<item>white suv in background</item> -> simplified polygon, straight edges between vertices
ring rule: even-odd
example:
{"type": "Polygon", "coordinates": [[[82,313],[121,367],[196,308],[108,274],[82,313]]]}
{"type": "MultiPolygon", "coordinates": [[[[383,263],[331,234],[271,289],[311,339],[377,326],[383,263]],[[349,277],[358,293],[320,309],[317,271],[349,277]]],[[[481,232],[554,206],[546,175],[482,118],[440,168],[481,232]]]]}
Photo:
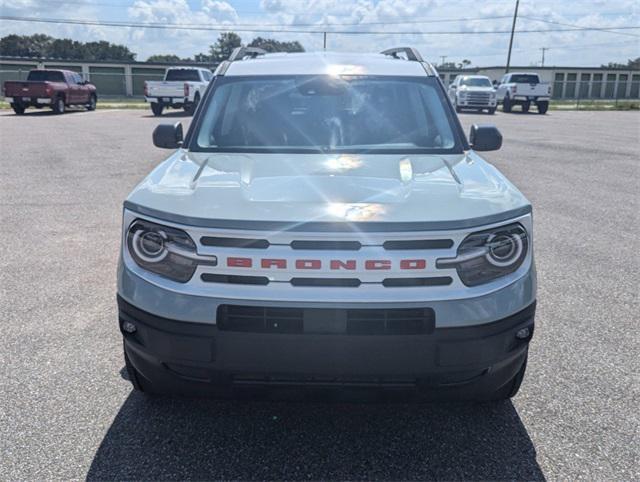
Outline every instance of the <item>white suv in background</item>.
{"type": "Polygon", "coordinates": [[[485,110],[490,114],[494,114],[496,110],[497,104],[496,91],[491,81],[488,77],[479,75],[458,75],[450,85],[448,90],[449,96],[458,113],[462,112],[463,109],[471,109],[481,111],[485,110]]]}

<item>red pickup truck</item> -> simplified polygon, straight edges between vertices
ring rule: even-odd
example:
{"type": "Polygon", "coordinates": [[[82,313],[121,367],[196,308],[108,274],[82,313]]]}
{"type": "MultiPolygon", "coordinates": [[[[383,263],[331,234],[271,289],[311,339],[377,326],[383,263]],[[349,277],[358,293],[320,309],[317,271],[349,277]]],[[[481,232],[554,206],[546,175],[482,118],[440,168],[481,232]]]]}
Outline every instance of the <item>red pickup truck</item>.
{"type": "Polygon", "coordinates": [[[76,105],[85,106],[89,111],[96,108],[97,98],[96,89],[94,85],[82,79],[81,75],[75,72],[64,70],[45,70],[39,69],[30,71],[26,81],[6,81],[4,85],[4,95],[17,115],[23,114],[26,108],[31,107],[41,108],[49,105],[55,114],[63,114],[67,106],[76,105]]]}

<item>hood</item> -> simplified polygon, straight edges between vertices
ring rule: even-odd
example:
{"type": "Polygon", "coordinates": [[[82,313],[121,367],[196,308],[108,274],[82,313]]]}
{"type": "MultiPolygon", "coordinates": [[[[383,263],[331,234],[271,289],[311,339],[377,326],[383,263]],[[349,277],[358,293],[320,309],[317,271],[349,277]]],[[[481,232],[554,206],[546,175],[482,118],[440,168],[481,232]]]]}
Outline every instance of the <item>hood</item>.
{"type": "Polygon", "coordinates": [[[245,154],[196,153],[179,150],[155,169],[128,197],[126,207],[167,215],[167,219],[196,218],[207,220],[270,221],[291,223],[312,222],[446,222],[498,216],[503,213],[527,207],[529,203],[517,189],[496,169],[473,152],[455,155],[411,155],[245,154]]]}
{"type": "Polygon", "coordinates": [[[496,89],[492,86],[480,87],[482,86],[461,86],[458,91],[473,92],[487,92],[491,93],[496,91],[496,89]]]}

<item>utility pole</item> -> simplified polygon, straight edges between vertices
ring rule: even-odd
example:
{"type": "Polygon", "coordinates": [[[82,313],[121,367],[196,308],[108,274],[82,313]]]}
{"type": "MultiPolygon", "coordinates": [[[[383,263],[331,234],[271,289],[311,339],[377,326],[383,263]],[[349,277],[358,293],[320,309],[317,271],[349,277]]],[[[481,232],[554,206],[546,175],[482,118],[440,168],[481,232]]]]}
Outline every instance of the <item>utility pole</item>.
{"type": "Polygon", "coordinates": [[[505,73],[509,72],[511,57],[515,29],[517,17],[519,4],[519,0],[516,0],[516,4],[515,7],[513,20],[511,34],[510,38],[508,54],[506,66],[505,73]]]}
{"type": "Polygon", "coordinates": [[[444,66],[445,62],[445,61],[447,57],[448,56],[444,55],[439,57],[441,57],[441,66],[444,66]]]}
{"type": "Polygon", "coordinates": [[[551,48],[549,48],[543,47],[539,49],[542,51],[541,67],[544,67],[545,57],[545,52],[551,48]]]}
{"type": "Polygon", "coordinates": [[[326,50],[327,46],[327,32],[323,32],[323,50],[327,51],[326,50]]]}

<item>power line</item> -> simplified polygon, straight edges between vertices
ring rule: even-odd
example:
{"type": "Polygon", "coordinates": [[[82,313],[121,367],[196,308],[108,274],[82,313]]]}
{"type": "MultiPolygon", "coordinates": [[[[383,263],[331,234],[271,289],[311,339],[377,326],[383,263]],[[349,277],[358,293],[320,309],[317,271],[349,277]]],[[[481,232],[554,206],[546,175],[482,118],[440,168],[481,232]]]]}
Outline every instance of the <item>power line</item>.
{"type": "MultiPolygon", "coordinates": [[[[582,28],[582,26],[576,24],[572,24],[561,22],[547,20],[539,18],[522,15],[521,17],[526,19],[544,23],[548,24],[564,26],[582,28]]],[[[623,32],[616,31],[619,27],[593,27],[592,30],[624,35],[636,36],[636,35],[623,32]]]]}
{"type": "MultiPolygon", "coordinates": [[[[71,19],[62,19],[14,16],[6,16],[2,15],[0,20],[37,23],[69,24],[74,25],[137,28],[186,30],[227,32],[231,31],[242,32],[287,33],[314,33],[321,34],[325,32],[333,34],[356,35],[489,35],[510,34],[512,30],[440,31],[403,31],[373,30],[369,31],[355,30],[327,30],[323,25],[317,25],[315,29],[291,29],[285,24],[276,29],[258,28],[237,28],[234,24],[210,26],[205,25],[153,23],[107,21],[71,19]]],[[[564,32],[579,31],[592,31],[601,29],[594,27],[583,27],[579,28],[535,29],[516,30],[519,34],[532,33],[564,32]]],[[[640,29],[638,26],[615,27],[623,30],[634,29],[640,29]]],[[[636,37],[640,36],[635,34],[628,34],[636,37]]]]}
{"type": "MultiPolygon", "coordinates": [[[[553,47],[553,51],[566,50],[582,50],[594,47],[619,46],[624,46],[634,44],[637,42],[633,40],[627,40],[625,41],[608,42],[600,43],[596,43],[577,45],[561,46],[553,47]]],[[[473,55],[473,58],[498,57],[505,55],[502,53],[495,53],[493,54],[489,54],[473,55]]],[[[530,48],[514,48],[513,52],[531,52],[537,50],[542,50],[539,48],[532,47],[530,48]]],[[[468,56],[468,52],[466,53],[454,54],[450,54],[451,57],[459,57],[468,56]]]]}

